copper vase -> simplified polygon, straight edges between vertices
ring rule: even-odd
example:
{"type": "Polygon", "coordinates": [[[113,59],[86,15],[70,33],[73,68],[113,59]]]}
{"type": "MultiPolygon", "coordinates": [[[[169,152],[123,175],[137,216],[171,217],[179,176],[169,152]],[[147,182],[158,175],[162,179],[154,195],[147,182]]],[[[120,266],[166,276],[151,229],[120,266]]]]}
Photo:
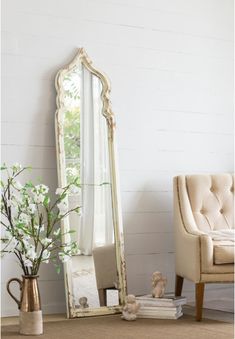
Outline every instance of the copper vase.
{"type": "Polygon", "coordinates": [[[13,278],[8,281],[7,286],[7,290],[10,295],[16,302],[20,311],[20,333],[27,335],[38,335],[43,333],[42,315],[41,306],[40,296],[38,284],[38,276],[34,275],[28,276],[23,275],[21,280],[17,278],[13,278]],[[10,284],[14,281],[18,283],[20,288],[21,293],[19,301],[12,293],[10,289],[10,284]]]}

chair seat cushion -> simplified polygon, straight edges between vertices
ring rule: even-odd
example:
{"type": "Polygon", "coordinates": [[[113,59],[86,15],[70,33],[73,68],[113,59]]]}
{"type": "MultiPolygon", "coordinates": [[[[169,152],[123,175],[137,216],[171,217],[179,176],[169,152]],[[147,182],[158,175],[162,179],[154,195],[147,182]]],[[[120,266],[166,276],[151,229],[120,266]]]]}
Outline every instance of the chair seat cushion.
{"type": "Polygon", "coordinates": [[[225,240],[227,241],[213,241],[214,255],[214,263],[215,265],[226,264],[233,264],[234,262],[234,242],[229,240],[225,240]]]}

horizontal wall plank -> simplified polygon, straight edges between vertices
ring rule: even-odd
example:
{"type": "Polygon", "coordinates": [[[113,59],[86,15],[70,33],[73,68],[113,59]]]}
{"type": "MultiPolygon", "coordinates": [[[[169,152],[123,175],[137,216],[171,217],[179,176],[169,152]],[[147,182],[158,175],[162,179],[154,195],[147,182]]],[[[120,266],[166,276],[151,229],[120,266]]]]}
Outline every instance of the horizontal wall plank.
{"type": "Polygon", "coordinates": [[[172,212],[168,212],[164,213],[161,212],[157,213],[137,213],[135,212],[131,213],[127,213],[123,212],[123,219],[125,235],[130,234],[136,234],[157,233],[161,233],[165,232],[167,233],[172,232],[173,228],[173,219],[172,212]]]}
{"type": "MultiPolygon", "coordinates": [[[[203,150],[199,150],[197,152],[193,152],[187,151],[187,152],[175,150],[176,151],[167,151],[157,150],[157,157],[149,157],[149,155],[146,151],[127,149],[119,151],[120,169],[125,170],[137,169],[146,170],[149,168],[161,170],[166,170],[170,168],[173,170],[181,171],[186,173],[194,172],[195,168],[199,171],[203,172],[205,168],[209,171],[214,173],[215,169],[219,172],[224,171],[224,168],[231,168],[231,161],[233,157],[233,153],[230,147],[230,150],[225,149],[226,154],[216,154],[216,152],[203,152],[203,150]],[[203,155],[203,163],[199,160],[202,159],[202,153],[203,155]]],[[[187,139],[184,140],[187,142],[187,139]]]]}
{"type": "Polygon", "coordinates": [[[125,251],[126,255],[133,254],[145,254],[164,253],[174,252],[174,247],[173,234],[169,233],[148,233],[144,234],[126,234],[125,239],[125,251]]]}
{"type": "Polygon", "coordinates": [[[2,138],[6,145],[16,146],[18,145],[33,146],[37,147],[41,146],[48,147],[55,147],[55,129],[53,123],[47,124],[43,124],[12,122],[2,122],[2,138]],[[22,128],[24,129],[24,133],[22,133],[22,128]]]}
{"type": "MultiPolygon", "coordinates": [[[[166,125],[163,131],[158,125],[147,128],[143,122],[143,125],[139,124],[131,129],[125,127],[117,133],[118,137],[118,147],[123,151],[127,149],[131,151],[139,150],[141,152],[151,147],[154,147],[155,152],[162,151],[180,151],[196,153],[200,150],[203,150],[204,154],[209,153],[224,153],[225,149],[229,150],[233,142],[233,135],[231,129],[231,123],[229,127],[224,125],[224,131],[228,131],[223,133],[223,123],[221,123],[221,129],[219,129],[219,125],[220,119],[218,119],[217,132],[205,131],[206,127],[202,127],[200,132],[199,126],[190,128],[190,123],[186,124],[182,123],[182,126],[178,126],[182,130],[175,130],[177,125],[173,124],[168,129],[166,125]],[[140,141],[140,129],[142,134],[147,136],[140,141]],[[127,132],[129,137],[127,141],[125,141],[124,137],[127,132]],[[171,143],[173,139],[175,143],[171,143]]],[[[209,130],[213,128],[208,128],[209,130]]]]}

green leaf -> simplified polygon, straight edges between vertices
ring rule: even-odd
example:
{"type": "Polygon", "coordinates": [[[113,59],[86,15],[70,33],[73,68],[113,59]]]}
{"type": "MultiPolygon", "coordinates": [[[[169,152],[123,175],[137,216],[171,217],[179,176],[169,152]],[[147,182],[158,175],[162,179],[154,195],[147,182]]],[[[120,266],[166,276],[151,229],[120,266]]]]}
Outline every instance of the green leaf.
{"type": "Polygon", "coordinates": [[[25,187],[28,188],[33,188],[34,186],[32,182],[30,181],[26,183],[25,182],[25,187]]]}
{"type": "Polygon", "coordinates": [[[61,270],[61,267],[60,266],[56,266],[56,270],[57,274],[60,274],[61,270]]]}
{"type": "Polygon", "coordinates": [[[111,185],[110,184],[109,182],[104,182],[100,184],[98,185],[100,186],[107,185],[111,185]]]}
{"type": "Polygon", "coordinates": [[[76,233],[76,231],[74,230],[70,230],[64,234],[69,234],[76,233]]]}
{"type": "Polygon", "coordinates": [[[49,196],[45,196],[45,198],[43,202],[43,205],[47,207],[49,204],[50,200],[49,196]]]}
{"type": "Polygon", "coordinates": [[[7,167],[4,163],[0,168],[0,170],[6,170],[7,168],[7,167]]]}

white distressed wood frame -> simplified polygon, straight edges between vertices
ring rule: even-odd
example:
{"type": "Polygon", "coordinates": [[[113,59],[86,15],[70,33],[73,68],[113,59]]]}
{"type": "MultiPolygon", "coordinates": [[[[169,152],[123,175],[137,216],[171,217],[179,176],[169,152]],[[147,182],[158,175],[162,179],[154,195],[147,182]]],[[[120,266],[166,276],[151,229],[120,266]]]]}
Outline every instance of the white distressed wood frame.
{"type": "MultiPolygon", "coordinates": [[[[101,72],[94,68],[91,61],[83,48],[79,48],[75,57],[72,62],[60,70],[57,74],[55,81],[57,96],[56,100],[57,106],[55,117],[55,125],[56,145],[57,161],[58,181],[59,187],[64,187],[66,184],[65,163],[65,159],[63,135],[63,98],[64,96],[62,82],[65,73],[69,72],[79,64],[82,63],[84,67],[101,80],[102,86],[102,90],[101,97],[103,101],[103,109],[102,113],[106,119],[108,128],[108,144],[110,164],[112,205],[113,210],[114,232],[116,248],[117,267],[119,283],[119,306],[113,306],[81,310],[75,309],[73,304],[72,287],[72,277],[71,260],[65,263],[64,264],[64,276],[66,297],[67,313],[67,317],[69,318],[93,316],[120,313],[125,300],[126,292],[126,271],[124,255],[124,245],[122,219],[119,185],[119,177],[117,169],[117,156],[115,140],[115,124],[114,115],[111,109],[110,96],[110,84],[108,78],[101,72]]],[[[67,218],[61,222],[62,234],[69,228],[68,218],[67,218]]],[[[65,235],[62,241],[66,241],[65,235]]]]}

